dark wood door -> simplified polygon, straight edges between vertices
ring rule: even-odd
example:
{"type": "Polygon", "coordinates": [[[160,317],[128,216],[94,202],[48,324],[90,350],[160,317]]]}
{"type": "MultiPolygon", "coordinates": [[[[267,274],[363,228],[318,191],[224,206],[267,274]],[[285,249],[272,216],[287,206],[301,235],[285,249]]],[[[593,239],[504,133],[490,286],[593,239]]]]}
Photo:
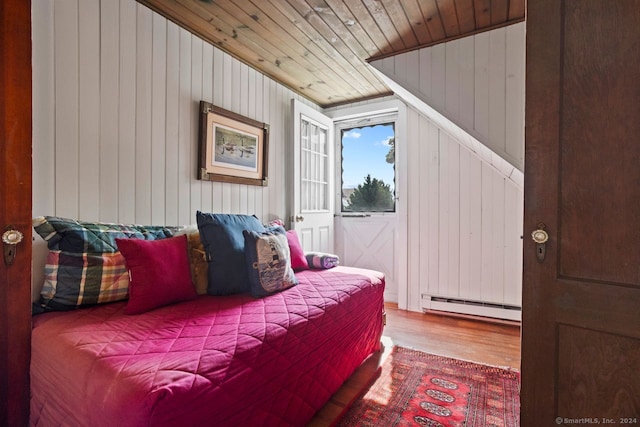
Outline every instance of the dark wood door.
{"type": "Polygon", "coordinates": [[[522,427],[583,423],[591,421],[640,424],[640,0],[529,0],[527,8],[525,220],[522,351],[522,427]],[[543,222],[549,235],[544,262],[536,259],[537,247],[529,234],[543,222]]]}
{"type": "Polygon", "coordinates": [[[32,181],[31,154],[31,8],[29,0],[3,0],[0,4],[0,234],[4,233],[7,226],[11,225],[23,234],[23,241],[17,245],[15,263],[7,266],[0,254],[0,425],[11,426],[23,426],[29,423],[29,377],[31,313],[31,185],[32,181]]]}

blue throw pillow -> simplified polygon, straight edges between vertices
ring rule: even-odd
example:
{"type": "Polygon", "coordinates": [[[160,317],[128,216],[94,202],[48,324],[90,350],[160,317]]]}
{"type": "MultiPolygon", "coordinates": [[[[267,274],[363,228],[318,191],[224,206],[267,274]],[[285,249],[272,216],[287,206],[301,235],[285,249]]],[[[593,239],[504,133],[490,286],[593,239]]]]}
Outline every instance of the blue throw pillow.
{"type": "Polygon", "coordinates": [[[262,297],[288,288],[298,284],[291,265],[290,251],[285,231],[282,227],[272,228],[268,231],[258,233],[254,231],[243,231],[245,243],[245,249],[248,275],[251,288],[251,294],[256,297],[262,297]]]}
{"type": "Polygon", "coordinates": [[[203,213],[198,210],[196,217],[198,228],[208,263],[208,280],[207,293],[211,295],[228,295],[238,293],[248,292],[250,289],[246,267],[245,252],[245,243],[242,230],[250,230],[262,233],[265,229],[261,222],[254,216],[234,214],[223,214],[203,213]]]}

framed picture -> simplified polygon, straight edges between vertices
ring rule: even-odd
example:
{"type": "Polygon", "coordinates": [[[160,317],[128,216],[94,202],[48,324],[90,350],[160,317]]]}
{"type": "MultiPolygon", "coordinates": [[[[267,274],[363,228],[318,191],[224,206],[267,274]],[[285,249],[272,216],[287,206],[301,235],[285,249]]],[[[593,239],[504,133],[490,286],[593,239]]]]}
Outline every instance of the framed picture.
{"type": "Polygon", "coordinates": [[[251,119],[213,105],[204,101],[200,101],[199,162],[198,178],[204,180],[237,183],[262,186],[267,186],[268,145],[269,125],[251,119]]]}

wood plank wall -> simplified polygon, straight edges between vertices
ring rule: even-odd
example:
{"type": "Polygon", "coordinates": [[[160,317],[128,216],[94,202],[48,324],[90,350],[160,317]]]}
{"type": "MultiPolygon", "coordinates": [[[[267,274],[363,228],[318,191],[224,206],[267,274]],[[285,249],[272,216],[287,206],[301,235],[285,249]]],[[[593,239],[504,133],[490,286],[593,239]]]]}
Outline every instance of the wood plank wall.
{"type": "MultiPolygon", "coordinates": [[[[408,277],[407,308],[418,311],[424,305],[421,295],[466,299],[521,306],[522,267],[523,190],[480,157],[436,123],[417,110],[408,109],[409,158],[408,171],[409,199],[408,238],[408,277]]],[[[466,131],[517,168],[523,170],[524,142],[524,22],[507,27],[377,61],[371,64],[466,131]]]]}
{"type": "Polygon", "coordinates": [[[524,167],[524,110],[525,88],[524,84],[525,44],[525,23],[516,24],[430,47],[409,52],[374,62],[371,64],[455,123],[521,171],[524,167]]]}
{"type": "MultiPolygon", "coordinates": [[[[409,195],[407,213],[407,276],[406,291],[397,290],[399,307],[421,312],[424,302],[420,295],[467,299],[520,306],[522,289],[522,258],[523,190],[434,122],[416,109],[407,107],[407,193],[409,195]]],[[[367,101],[345,105],[341,108],[362,107],[376,102],[367,101]]],[[[340,107],[324,110],[338,116],[340,107]]],[[[400,150],[404,142],[399,142],[400,150]]]]}
{"type": "MultiPolygon", "coordinates": [[[[523,189],[517,185],[428,117],[416,109],[409,107],[406,111],[408,160],[406,165],[408,202],[407,213],[407,277],[406,290],[397,290],[399,307],[414,311],[420,311],[427,306],[421,295],[464,299],[520,306],[522,291],[522,273],[523,189]]],[[[348,107],[364,106],[375,102],[350,103],[348,107]]],[[[403,149],[403,141],[398,141],[398,150],[403,149]]],[[[336,108],[324,111],[340,111],[336,108]]],[[[453,304],[450,309],[455,312],[453,304]]]]}
{"type": "Polygon", "coordinates": [[[408,226],[408,307],[414,310],[422,306],[421,295],[467,299],[520,306],[522,285],[522,247],[523,191],[468,149],[439,128],[436,124],[413,109],[408,109],[409,135],[416,135],[410,142],[408,172],[409,213],[408,226]]]}
{"type": "Polygon", "coordinates": [[[289,165],[286,160],[289,142],[290,98],[296,98],[317,109],[315,105],[132,0],[58,0],[33,3],[34,73],[33,214],[126,223],[179,225],[195,223],[195,210],[255,214],[264,221],[287,215],[289,165]],[[236,184],[203,182],[196,179],[198,116],[197,107],[201,99],[270,125],[269,166],[269,186],[265,188],[236,184]]]}

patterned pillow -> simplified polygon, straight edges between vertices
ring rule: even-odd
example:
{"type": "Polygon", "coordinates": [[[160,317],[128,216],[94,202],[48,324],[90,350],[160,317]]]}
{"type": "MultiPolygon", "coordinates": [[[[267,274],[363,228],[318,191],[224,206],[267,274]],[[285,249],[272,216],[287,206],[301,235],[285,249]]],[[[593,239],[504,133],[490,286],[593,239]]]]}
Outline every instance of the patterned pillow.
{"type": "Polygon", "coordinates": [[[54,310],[67,310],[81,306],[118,301],[126,299],[128,295],[129,277],[124,258],[120,252],[96,254],[87,253],[81,254],[57,250],[49,250],[44,269],[44,284],[40,296],[40,302],[43,309],[54,310]]]}
{"type": "Polygon", "coordinates": [[[116,238],[135,238],[147,240],[154,240],[171,237],[179,227],[127,225],[78,221],[63,218],[47,216],[33,219],[34,230],[46,241],[50,251],[45,267],[45,279],[40,298],[40,307],[45,310],[69,310],[83,306],[123,300],[128,297],[129,278],[124,258],[117,249],[116,238]]]}
{"type": "Polygon", "coordinates": [[[243,231],[245,242],[245,250],[248,274],[251,287],[251,294],[256,297],[261,297],[292,287],[298,283],[291,266],[289,247],[285,231],[282,227],[260,233],[248,230],[243,231]]]}
{"type": "Polygon", "coordinates": [[[338,255],[331,254],[318,252],[310,252],[305,254],[305,255],[309,268],[318,269],[329,269],[335,267],[339,264],[339,259],[338,255]]]}

